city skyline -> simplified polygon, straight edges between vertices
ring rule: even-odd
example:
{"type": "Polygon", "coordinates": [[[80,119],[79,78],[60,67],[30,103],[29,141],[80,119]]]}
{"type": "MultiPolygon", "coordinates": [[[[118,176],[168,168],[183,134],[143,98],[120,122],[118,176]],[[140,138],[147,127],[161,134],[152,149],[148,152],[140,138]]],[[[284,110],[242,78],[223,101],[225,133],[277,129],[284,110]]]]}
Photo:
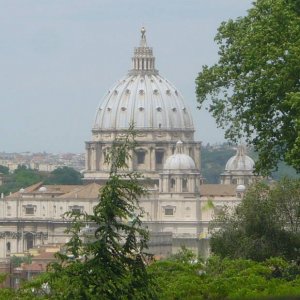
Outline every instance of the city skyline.
{"type": "Polygon", "coordinates": [[[131,59],[134,47],[138,46],[141,26],[146,26],[148,46],[153,47],[157,69],[180,90],[193,113],[197,139],[205,143],[214,143],[224,141],[222,130],[217,129],[214,121],[204,109],[196,110],[195,79],[203,64],[210,65],[217,61],[217,48],[213,39],[221,22],[244,15],[252,1],[229,0],[225,1],[172,1],[172,6],[165,1],[143,1],[131,0],[111,2],[107,1],[71,1],[50,1],[38,2],[32,1],[0,1],[0,41],[1,89],[0,89],[2,120],[0,128],[0,151],[13,152],[84,152],[84,142],[90,139],[96,110],[102,98],[116,81],[123,77],[131,67],[131,59]]]}

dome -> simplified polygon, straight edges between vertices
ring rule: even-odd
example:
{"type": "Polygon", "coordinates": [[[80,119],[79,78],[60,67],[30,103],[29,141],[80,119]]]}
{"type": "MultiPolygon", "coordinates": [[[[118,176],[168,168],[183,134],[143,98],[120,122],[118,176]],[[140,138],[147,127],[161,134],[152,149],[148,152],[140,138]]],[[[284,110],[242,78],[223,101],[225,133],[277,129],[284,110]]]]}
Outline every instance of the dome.
{"type": "Polygon", "coordinates": [[[245,192],[246,188],[245,185],[241,185],[243,184],[239,185],[236,187],[236,192],[241,192],[239,193],[244,192],[245,192]]]}
{"type": "Polygon", "coordinates": [[[142,27],[140,47],[135,48],[132,60],[133,64],[133,69],[124,77],[115,84],[108,92],[101,103],[97,111],[93,130],[110,130],[127,129],[130,123],[134,122],[135,128],[139,130],[151,130],[155,129],[168,130],[174,130],[178,129],[183,130],[194,130],[191,113],[185,104],[183,98],[174,85],[173,85],[166,79],[159,75],[155,67],[155,59],[152,52],[152,48],[148,47],[146,42],[145,29],[142,27]]]}
{"type": "Polygon", "coordinates": [[[47,188],[43,186],[39,188],[39,192],[46,192],[47,190],[47,188]]]}
{"type": "Polygon", "coordinates": [[[195,163],[193,159],[189,156],[185,154],[182,153],[182,142],[178,141],[176,145],[176,153],[167,158],[167,159],[164,165],[164,170],[191,170],[196,169],[195,163]]]}
{"type": "Polygon", "coordinates": [[[245,148],[243,145],[239,145],[237,149],[237,151],[236,155],[230,158],[227,163],[225,169],[225,171],[250,171],[252,172],[254,168],[254,164],[255,164],[252,158],[251,158],[245,154],[245,148]]]}

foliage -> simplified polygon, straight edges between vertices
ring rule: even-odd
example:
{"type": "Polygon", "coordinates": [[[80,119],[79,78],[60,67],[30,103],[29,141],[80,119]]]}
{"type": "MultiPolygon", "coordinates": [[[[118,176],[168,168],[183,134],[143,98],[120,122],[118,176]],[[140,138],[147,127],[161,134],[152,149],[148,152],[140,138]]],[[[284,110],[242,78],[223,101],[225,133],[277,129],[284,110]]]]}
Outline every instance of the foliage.
{"type": "Polygon", "coordinates": [[[171,255],[169,258],[169,260],[174,261],[176,261],[187,264],[193,263],[196,259],[197,258],[195,253],[191,250],[187,248],[185,247],[187,246],[181,246],[181,250],[176,253],[171,255]]]}
{"type": "Polygon", "coordinates": [[[256,0],[246,16],[222,23],[218,30],[215,40],[219,46],[219,62],[210,67],[204,65],[196,80],[198,101],[201,107],[206,99],[210,99],[209,110],[215,118],[218,126],[226,129],[225,137],[237,142],[243,135],[248,143],[253,144],[259,155],[256,169],[266,175],[276,167],[278,160],[284,160],[300,172],[300,83],[299,79],[300,69],[300,23],[299,0],[256,0]]]}
{"type": "Polygon", "coordinates": [[[5,166],[1,165],[0,166],[0,173],[5,174],[3,175],[8,175],[9,173],[9,168],[5,166]]]}
{"type": "Polygon", "coordinates": [[[73,168],[64,166],[65,167],[60,167],[51,172],[49,177],[43,182],[46,184],[56,184],[69,185],[73,185],[82,184],[82,177],[80,173],[74,169],[73,168]]]}
{"type": "Polygon", "coordinates": [[[270,186],[264,183],[259,183],[251,187],[247,192],[242,202],[237,206],[233,212],[226,211],[210,224],[213,233],[210,241],[212,251],[222,257],[241,258],[248,258],[259,261],[262,261],[273,256],[282,256],[288,259],[299,259],[300,255],[299,251],[300,247],[300,180],[284,178],[273,186],[270,186]]]}
{"type": "Polygon", "coordinates": [[[22,257],[13,255],[10,259],[11,264],[13,268],[18,267],[23,263],[28,264],[30,264],[32,262],[32,258],[29,254],[29,256],[26,256],[22,257]]]}
{"type": "Polygon", "coordinates": [[[201,153],[201,161],[202,159],[201,171],[204,178],[207,183],[219,183],[220,181],[220,175],[223,171],[224,173],[225,166],[229,158],[235,155],[235,150],[231,148],[230,148],[226,145],[225,144],[221,145],[216,149],[212,149],[208,147],[203,147],[201,153]]]}
{"type": "Polygon", "coordinates": [[[61,184],[65,185],[70,184],[82,184],[81,174],[77,171],[72,168],[68,167],[60,167],[56,169],[49,174],[28,168],[22,164],[11,174],[6,175],[5,182],[0,188],[0,193],[4,193],[6,195],[11,192],[15,192],[21,189],[37,183],[42,181],[46,184],[61,184]]]}
{"type": "Polygon", "coordinates": [[[21,189],[39,182],[43,180],[45,177],[45,175],[41,173],[36,170],[30,169],[23,165],[21,165],[11,174],[7,175],[4,186],[0,186],[0,193],[4,193],[6,195],[11,192],[15,192],[21,189]]]}
{"type": "Polygon", "coordinates": [[[149,271],[154,274],[160,289],[160,299],[168,300],[181,299],[179,300],[202,299],[261,299],[265,297],[279,297],[300,296],[300,269],[299,265],[293,262],[290,263],[281,258],[272,258],[263,262],[256,262],[251,260],[239,259],[222,259],[217,256],[212,256],[204,263],[187,263],[176,260],[166,260],[156,262],[149,267],[149,271]]]}
{"type": "Polygon", "coordinates": [[[71,235],[71,239],[66,245],[66,253],[57,254],[58,262],[51,265],[48,274],[39,283],[34,290],[39,293],[44,291],[41,287],[42,283],[49,283],[50,292],[46,299],[100,299],[148,299],[157,299],[152,279],[148,274],[146,268],[146,263],[151,257],[144,252],[147,247],[148,233],[142,226],[141,217],[142,213],[138,204],[138,198],[146,194],[146,189],[138,182],[141,178],[137,172],[127,172],[127,163],[134,148],[134,133],[132,128],[124,139],[115,141],[106,159],[111,165],[110,178],[100,190],[99,203],[93,208],[93,214],[75,213],[68,213],[67,217],[73,218],[72,226],[68,231],[71,235]],[[93,236],[84,230],[87,224],[93,229],[93,236]]]}

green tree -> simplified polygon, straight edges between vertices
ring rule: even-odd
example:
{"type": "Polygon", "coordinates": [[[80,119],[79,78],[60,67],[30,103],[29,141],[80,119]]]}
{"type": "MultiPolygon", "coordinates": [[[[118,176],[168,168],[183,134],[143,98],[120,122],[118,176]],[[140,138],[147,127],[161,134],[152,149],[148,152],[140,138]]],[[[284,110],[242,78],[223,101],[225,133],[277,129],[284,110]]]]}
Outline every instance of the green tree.
{"type": "Polygon", "coordinates": [[[225,137],[237,142],[242,135],[248,143],[253,144],[258,154],[257,170],[265,174],[276,168],[278,160],[283,160],[300,172],[300,82],[299,78],[300,70],[300,17],[298,0],[256,0],[246,16],[222,23],[215,38],[219,48],[219,62],[210,67],[204,65],[196,80],[196,91],[200,109],[206,99],[210,99],[209,110],[215,118],[218,126],[226,129],[225,137]]]}
{"type": "Polygon", "coordinates": [[[8,175],[9,173],[9,168],[2,165],[0,165],[0,173],[5,174],[3,175],[8,175]]]}
{"type": "Polygon", "coordinates": [[[74,169],[73,168],[64,166],[65,167],[60,167],[51,172],[49,177],[43,182],[46,184],[60,184],[64,185],[77,184],[82,184],[82,177],[80,173],[74,169]]]}
{"type": "Polygon", "coordinates": [[[30,169],[23,165],[20,165],[13,173],[6,176],[6,179],[4,185],[0,186],[0,193],[4,193],[6,195],[10,193],[11,192],[15,192],[21,189],[21,188],[25,188],[29,186],[44,180],[45,176],[45,175],[40,172],[36,170],[30,169]]]}
{"type": "Polygon", "coordinates": [[[10,262],[13,268],[18,267],[23,263],[27,264],[31,264],[32,260],[32,256],[26,256],[22,257],[13,255],[10,259],[10,262]]]}
{"type": "Polygon", "coordinates": [[[37,294],[42,292],[41,285],[47,282],[51,290],[45,297],[49,299],[156,299],[156,294],[152,279],[146,269],[147,262],[151,257],[145,253],[149,233],[142,226],[141,217],[142,213],[138,204],[138,199],[146,194],[146,189],[140,184],[141,176],[135,172],[128,172],[127,162],[130,158],[130,154],[134,149],[134,133],[131,129],[125,139],[115,141],[106,159],[111,165],[110,178],[100,190],[99,203],[93,208],[93,214],[77,213],[70,213],[66,216],[73,218],[72,227],[67,231],[72,235],[70,240],[65,246],[67,251],[57,255],[59,262],[51,265],[48,273],[35,286],[34,290],[37,294]],[[87,223],[92,228],[93,234],[85,233],[87,223]]]}
{"type": "Polygon", "coordinates": [[[254,260],[261,261],[274,256],[282,256],[288,259],[299,259],[300,255],[300,180],[285,178],[271,187],[264,183],[259,183],[251,187],[247,192],[242,202],[233,211],[225,210],[224,213],[211,223],[211,228],[213,233],[210,241],[212,252],[222,257],[239,258],[249,258],[254,260]]]}
{"type": "Polygon", "coordinates": [[[201,171],[207,183],[219,183],[220,181],[220,175],[223,171],[224,173],[225,166],[229,158],[234,155],[236,151],[232,149],[225,145],[220,146],[220,148],[216,149],[211,149],[208,147],[203,147],[201,153],[202,163],[201,167],[201,171]]]}
{"type": "Polygon", "coordinates": [[[168,300],[180,299],[181,300],[204,299],[275,299],[294,299],[290,296],[300,296],[299,282],[300,268],[298,264],[294,262],[289,262],[281,258],[272,258],[263,262],[259,262],[243,259],[231,259],[227,258],[223,259],[217,256],[212,256],[204,263],[186,263],[185,261],[170,259],[156,262],[149,267],[149,272],[153,273],[160,288],[159,299],[168,300]]]}

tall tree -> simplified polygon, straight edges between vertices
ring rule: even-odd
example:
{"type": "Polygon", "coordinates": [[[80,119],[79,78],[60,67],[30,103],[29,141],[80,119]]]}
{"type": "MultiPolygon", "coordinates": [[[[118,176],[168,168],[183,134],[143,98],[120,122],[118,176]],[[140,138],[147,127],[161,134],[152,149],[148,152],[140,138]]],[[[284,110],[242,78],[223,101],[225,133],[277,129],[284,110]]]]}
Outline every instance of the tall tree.
{"type": "Polygon", "coordinates": [[[209,99],[209,110],[215,118],[218,126],[226,129],[225,136],[231,140],[236,141],[243,136],[249,144],[253,144],[259,155],[256,169],[262,173],[267,174],[276,167],[278,160],[284,160],[300,172],[300,31],[299,0],[256,0],[246,16],[222,23],[215,38],[219,48],[219,62],[210,67],[204,65],[196,80],[196,91],[200,109],[204,102],[209,99]]]}
{"type": "Polygon", "coordinates": [[[251,187],[247,192],[242,202],[237,206],[233,212],[227,210],[210,224],[212,229],[211,246],[213,252],[223,257],[254,259],[258,261],[277,256],[282,256],[288,259],[299,259],[300,253],[300,179],[283,179],[272,186],[263,183],[259,183],[251,187]]]}
{"type": "Polygon", "coordinates": [[[80,173],[74,169],[73,168],[64,166],[65,167],[59,167],[53,171],[52,171],[50,175],[44,182],[46,184],[61,184],[65,185],[76,184],[82,184],[82,177],[80,173]]]}
{"type": "Polygon", "coordinates": [[[8,175],[9,173],[9,168],[5,166],[1,165],[0,166],[0,173],[5,174],[3,175],[8,175]]]}
{"type": "Polygon", "coordinates": [[[138,199],[146,194],[146,190],[140,183],[140,175],[135,172],[129,172],[127,163],[134,148],[134,134],[132,127],[125,139],[115,141],[107,158],[107,162],[111,164],[110,177],[106,184],[100,189],[99,202],[93,209],[93,214],[79,213],[69,213],[68,216],[73,218],[73,224],[68,231],[71,235],[71,239],[65,246],[66,254],[58,254],[59,262],[52,265],[48,274],[38,283],[40,288],[34,288],[38,293],[42,293],[41,284],[47,282],[50,289],[46,299],[156,299],[156,293],[151,276],[148,275],[146,268],[147,262],[150,258],[145,251],[147,247],[148,233],[142,226],[141,218],[142,212],[139,207],[138,199]],[[88,223],[90,230],[85,227],[88,223]]]}

